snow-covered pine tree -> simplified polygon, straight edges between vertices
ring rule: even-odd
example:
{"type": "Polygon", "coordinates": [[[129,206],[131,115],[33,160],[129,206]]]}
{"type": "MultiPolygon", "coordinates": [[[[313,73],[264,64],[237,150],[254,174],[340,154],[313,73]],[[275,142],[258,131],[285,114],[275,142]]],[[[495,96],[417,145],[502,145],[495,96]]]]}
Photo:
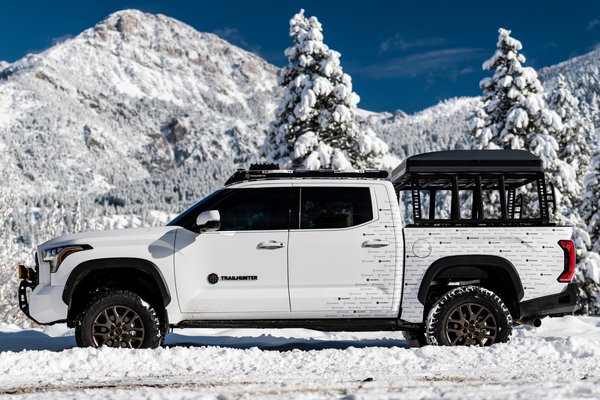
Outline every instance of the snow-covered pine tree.
{"type": "Polygon", "coordinates": [[[593,125],[590,120],[584,117],[579,107],[579,102],[572,94],[563,76],[559,74],[554,88],[549,97],[548,105],[562,118],[563,128],[555,134],[559,147],[558,157],[572,166],[576,174],[575,180],[578,184],[570,191],[565,191],[562,202],[565,206],[563,217],[567,223],[573,227],[573,234],[572,239],[577,247],[577,272],[575,279],[582,291],[583,307],[584,312],[596,314],[600,311],[598,301],[600,297],[600,256],[597,252],[600,246],[594,247],[594,234],[598,235],[600,228],[597,224],[600,219],[600,215],[594,216],[594,209],[598,208],[597,204],[598,200],[596,193],[600,190],[598,179],[600,175],[592,169],[587,175],[590,165],[590,150],[595,147],[592,138],[593,125]],[[581,195],[584,191],[584,203],[582,203],[581,195]],[[586,218],[586,208],[590,217],[586,218]]]}
{"type": "Polygon", "coordinates": [[[574,97],[562,74],[559,74],[556,84],[549,97],[548,105],[553,110],[562,118],[563,129],[557,132],[556,137],[559,147],[558,157],[574,166],[579,181],[582,182],[590,164],[590,152],[591,134],[593,130],[592,123],[583,117],[579,108],[579,103],[578,99],[574,97]]]}
{"type": "Polygon", "coordinates": [[[534,69],[530,67],[524,67],[525,57],[519,52],[523,49],[521,42],[510,36],[511,31],[500,28],[496,52],[492,57],[483,63],[483,70],[493,71],[493,76],[484,78],[479,84],[483,91],[481,107],[472,118],[473,147],[481,149],[497,149],[501,148],[524,149],[536,154],[542,159],[550,182],[554,184],[557,190],[557,202],[562,208],[571,206],[570,198],[577,195],[580,188],[576,181],[574,168],[558,157],[559,145],[555,137],[563,128],[560,115],[548,108],[544,99],[544,90],[534,69]],[[564,194],[568,194],[566,203],[563,199],[564,194]]]}
{"type": "Polygon", "coordinates": [[[490,141],[492,137],[492,132],[490,128],[486,127],[487,115],[484,109],[484,101],[478,100],[471,115],[468,119],[469,129],[472,135],[468,141],[467,146],[471,148],[481,149],[490,148],[496,148],[490,141]]]}
{"type": "Polygon", "coordinates": [[[591,164],[588,172],[584,179],[583,200],[580,209],[579,224],[575,224],[573,239],[578,250],[578,261],[575,279],[582,292],[582,304],[584,313],[600,315],[600,254],[600,209],[599,195],[600,191],[600,152],[594,143],[594,150],[591,164]]]}
{"type": "Polygon", "coordinates": [[[584,191],[582,209],[583,218],[586,223],[590,237],[591,246],[593,251],[600,252],[600,173],[600,151],[596,150],[591,166],[588,173],[585,178],[584,187],[587,189],[584,191]]]}
{"type": "Polygon", "coordinates": [[[597,69],[593,69],[585,74],[578,77],[578,82],[573,90],[574,94],[580,101],[580,109],[582,113],[586,118],[590,119],[593,125],[600,128],[600,75],[597,69]]]}
{"type": "MultiPolygon", "coordinates": [[[[585,224],[576,208],[581,190],[581,177],[578,181],[576,170],[580,165],[573,158],[561,157],[582,151],[579,146],[567,147],[574,130],[569,130],[569,113],[564,114],[567,118],[567,127],[564,127],[560,115],[548,108],[544,100],[544,91],[535,71],[531,68],[522,66],[526,58],[520,53],[523,44],[510,36],[510,31],[499,28],[499,37],[495,54],[483,64],[483,69],[493,71],[494,75],[481,81],[480,85],[484,92],[480,107],[471,118],[472,143],[474,148],[485,149],[511,148],[516,149],[526,149],[539,156],[543,161],[547,176],[547,181],[555,184],[558,209],[555,218],[558,222],[574,226],[572,238],[576,244],[578,259],[576,281],[581,289],[584,308],[587,312],[597,312],[598,287],[600,268],[600,255],[589,250],[591,242],[585,228],[585,224]]],[[[531,203],[531,196],[525,192],[525,204],[531,203]]],[[[528,207],[533,208],[535,203],[528,207]]]]}
{"type": "Polygon", "coordinates": [[[481,137],[478,148],[502,148],[527,149],[531,147],[531,141],[535,138],[535,134],[553,134],[562,127],[559,116],[547,108],[543,97],[544,91],[534,69],[522,65],[525,61],[524,55],[520,53],[522,46],[521,42],[510,36],[511,31],[500,28],[496,53],[483,64],[483,69],[494,72],[494,76],[484,78],[480,83],[483,93],[482,101],[484,125],[475,130],[475,135],[481,137]]]}
{"type": "Polygon", "coordinates": [[[340,62],[340,53],[332,50],[323,42],[322,26],[316,17],[307,18],[302,10],[290,20],[290,32],[294,45],[284,51],[289,61],[288,65],[281,70],[278,76],[278,84],[283,87],[283,94],[276,112],[276,117],[267,130],[267,139],[263,151],[268,159],[284,167],[316,169],[322,168],[345,169],[379,166],[387,160],[388,146],[371,131],[360,135],[355,120],[355,112],[359,98],[352,90],[351,77],[343,72],[340,62]]]}

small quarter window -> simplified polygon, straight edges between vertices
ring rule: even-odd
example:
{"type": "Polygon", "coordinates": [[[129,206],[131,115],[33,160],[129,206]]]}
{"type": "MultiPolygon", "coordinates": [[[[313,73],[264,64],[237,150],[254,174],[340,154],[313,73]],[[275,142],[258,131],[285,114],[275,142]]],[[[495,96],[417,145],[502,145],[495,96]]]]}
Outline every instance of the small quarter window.
{"type": "Polygon", "coordinates": [[[359,225],[367,222],[373,219],[373,214],[370,189],[367,187],[305,187],[301,189],[301,214],[300,229],[326,229],[345,228],[359,225]]]}

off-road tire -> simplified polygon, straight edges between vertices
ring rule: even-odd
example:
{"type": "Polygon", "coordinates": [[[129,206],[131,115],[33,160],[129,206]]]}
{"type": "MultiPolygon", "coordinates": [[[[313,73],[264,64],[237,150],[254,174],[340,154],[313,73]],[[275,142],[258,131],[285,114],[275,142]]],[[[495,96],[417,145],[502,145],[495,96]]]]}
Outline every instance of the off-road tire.
{"type": "Polygon", "coordinates": [[[78,316],[75,322],[75,334],[77,345],[81,347],[98,347],[103,346],[133,348],[155,348],[161,345],[164,339],[165,332],[163,326],[154,309],[136,294],[130,291],[117,289],[102,291],[93,296],[78,316]],[[104,330],[103,325],[108,325],[107,330],[112,336],[106,340],[108,333],[98,333],[99,326],[104,330]],[[125,326],[126,323],[135,323],[135,328],[131,325],[121,330],[121,325],[125,326]],[[108,320],[105,316],[116,319],[114,321],[108,320]],[[126,316],[118,315],[123,313],[127,311],[126,316]],[[117,318],[113,318],[116,312],[117,318]],[[122,316],[123,320],[119,321],[122,316]]]}
{"type": "Polygon", "coordinates": [[[511,334],[513,322],[511,313],[500,298],[490,290],[476,286],[462,286],[449,291],[440,298],[431,308],[426,319],[425,338],[428,344],[435,345],[471,345],[488,346],[495,343],[507,342],[511,334]]]}

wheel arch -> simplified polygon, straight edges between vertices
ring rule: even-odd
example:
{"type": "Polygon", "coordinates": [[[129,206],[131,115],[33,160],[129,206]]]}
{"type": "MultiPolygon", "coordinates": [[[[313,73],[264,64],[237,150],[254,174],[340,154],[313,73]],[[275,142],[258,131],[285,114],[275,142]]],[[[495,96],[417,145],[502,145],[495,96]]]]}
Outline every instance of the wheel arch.
{"type": "Polygon", "coordinates": [[[421,282],[418,293],[418,299],[424,306],[426,302],[428,294],[433,282],[437,279],[447,279],[451,280],[456,279],[489,279],[498,278],[512,293],[515,297],[516,302],[520,301],[524,295],[524,291],[521,280],[513,264],[508,260],[502,257],[491,255],[460,255],[458,256],[450,256],[441,258],[432,263],[426,272],[421,282]]]}
{"type": "Polygon", "coordinates": [[[171,301],[171,295],[169,289],[161,272],[157,266],[149,260],[134,258],[105,258],[85,261],[76,266],[69,276],[63,290],[62,299],[69,309],[67,321],[72,321],[83,304],[74,304],[73,298],[89,297],[94,290],[99,289],[104,285],[137,291],[141,295],[146,295],[148,302],[151,298],[157,306],[161,306],[163,317],[167,320],[166,307],[171,301]]]}

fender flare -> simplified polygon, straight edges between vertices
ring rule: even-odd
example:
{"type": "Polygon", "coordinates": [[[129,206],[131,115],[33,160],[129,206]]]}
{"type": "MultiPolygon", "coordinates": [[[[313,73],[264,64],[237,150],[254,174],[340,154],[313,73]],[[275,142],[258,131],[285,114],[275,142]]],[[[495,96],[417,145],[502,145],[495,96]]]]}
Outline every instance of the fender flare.
{"type": "Polygon", "coordinates": [[[171,296],[168,288],[165,283],[164,277],[159,269],[155,264],[148,260],[136,258],[104,258],[89,260],[81,263],[75,267],[69,276],[65,284],[62,297],[63,302],[69,306],[74,291],[77,286],[87,275],[93,271],[105,269],[115,269],[124,268],[135,269],[147,273],[152,277],[160,292],[165,308],[171,301],[171,296]]]}
{"type": "Polygon", "coordinates": [[[524,291],[520,277],[512,263],[508,260],[502,257],[491,255],[459,255],[457,256],[450,256],[441,258],[432,263],[426,272],[421,282],[418,293],[418,299],[421,304],[425,304],[427,293],[433,280],[447,269],[462,267],[470,268],[474,270],[479,270],[492,269],[506,274],[512,283],[518,302],[524,297],[524,291]]]}

